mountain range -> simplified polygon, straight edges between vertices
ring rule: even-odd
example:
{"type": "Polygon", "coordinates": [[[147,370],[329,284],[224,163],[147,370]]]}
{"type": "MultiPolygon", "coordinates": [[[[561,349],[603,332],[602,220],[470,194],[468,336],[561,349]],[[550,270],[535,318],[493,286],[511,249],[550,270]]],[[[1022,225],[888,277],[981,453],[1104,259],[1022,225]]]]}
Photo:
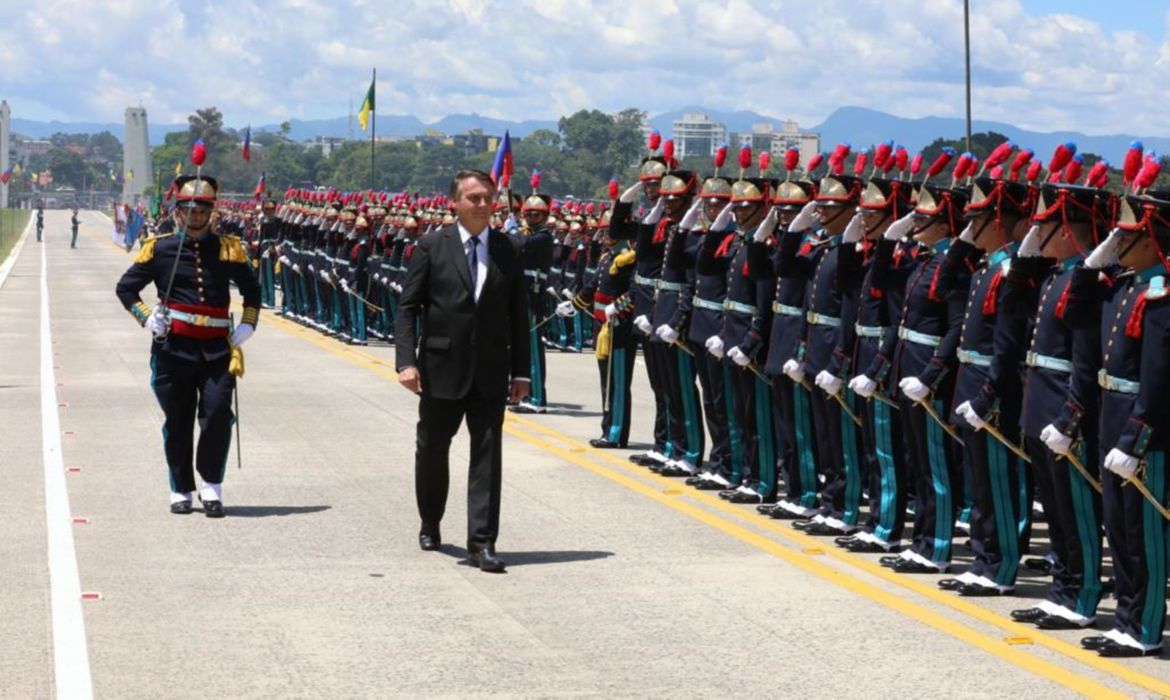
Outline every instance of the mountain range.
{"type": "MultiPolygon", "coordinates": [[[[964,119],[942,117],[906,118],[867,108],[847,106],[838,109],[820,124],[802,128],[821,133],[822,150],[831,150],[837,143],[848,142],[857,148],[891,139],[915,152],[939,137],[951,139],[962,138],[965,132],[964,119]]],[[[1095,153],[1119,162],[1132,140],[1140,139],[1147,150],[1170,153],[1170,138],[1121,134],[1091,135],[1068,131],[1042,132],[1025,130],[1003,122],[973,120],[973,132],[995,131],[1003,134],[1023,147],[1030,147],[1046,158],[1058,144],[1073,141],[1081,152],[1095,153]]],[[[477,127],[489,134],[502,134],[506,128],[514,136],[523,137],[539,129],[557,130],[557,122],[553,120],[507,121],[471,113],[449,115],[433,122],[425,122],[412,115],[376,114],[377,132],[381,136],[410,137],[430,130],[446,134],[460,134],[477,127]]],[[[778,128],[783,119],[749,111],[724,112],[697,106],[687,107],[649,117],[649,123],[669,138],[673,122],[686,113],[704,113],[714,121],[723,122],[730,133],[750,133],[754,124],[769,123],[778,128]]],[[[123,139],[123,124],[26,120],[13,117],[12,132],[31,138],[46,138],[55,133],[94,133],[108,131],[123,139]]],[[[327,119],[290,120],[292,139],[302,141],[324,136],[345,137],[353,132],[356,138],[363,138],[355,121],[345,116],[327,119]]],[[[162,144],[167,133],[186,130],[187,124],[150,124],[149,137],[153,145],[162,144]]],[[[279,124],[253,126],[253,131],[278,131],[279,124]]]]}

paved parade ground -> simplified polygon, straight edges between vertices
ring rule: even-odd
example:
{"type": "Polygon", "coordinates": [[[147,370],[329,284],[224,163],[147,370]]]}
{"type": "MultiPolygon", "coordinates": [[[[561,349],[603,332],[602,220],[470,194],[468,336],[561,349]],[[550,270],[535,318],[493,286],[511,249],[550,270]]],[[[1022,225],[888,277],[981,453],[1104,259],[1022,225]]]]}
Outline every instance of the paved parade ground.
{"type": "MultiPolygon", "coordinates": [[[[395,385],[392,347],[349,347],[265,311],[247,350],[247,370],[239,395],[243,469],[237,469],[234,444],[224,488],[227,519],[170,515],[161,443],[161,412],[148,386],[150,336],[117,304],[113,285],[132,257],[110,242],[110,219],[84,211],[78,249],[69,249],[69,211],[47,211],[44,244],[28,232],[0,289],[0,534],[0,610],[6,632],[0,640],[0,698],[73,697],[91,687],[95,697],[461,697],[490,695],[644,697],[1026,697],[1170,695],[1170,663],[1164,658],[1112,661],[1079,649],[1080,632],[1045,632],[1009,621],[1007,613],[1040,598],[1045,580],[1026,571],[1013,598],[970,600],[937,590],[934,577],[907,577],[881,568],[875,556],[852,555],[816,538],[628,463],[628,451],[594,451],[601,399],[593,356],[549,353],[550,414],[507,419],[500,552],[509,572],[493,576],[463,565],[467,444],[462,432],[452,447],[452,483],[441,553],[420,552],[413,484],[415,397],[395,385]]],[[[633,441],[649,437],[653,402],[641,367],[635,379],[633,441]]],[[[970,559],[960,546],[958,572],[970,559]]]]}

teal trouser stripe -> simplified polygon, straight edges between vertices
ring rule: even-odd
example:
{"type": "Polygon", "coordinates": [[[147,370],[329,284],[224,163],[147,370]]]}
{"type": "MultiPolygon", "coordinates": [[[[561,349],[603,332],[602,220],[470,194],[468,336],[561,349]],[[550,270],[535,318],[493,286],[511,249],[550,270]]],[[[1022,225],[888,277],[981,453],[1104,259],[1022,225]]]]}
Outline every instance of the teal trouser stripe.
{"type": "Polygon", "coordinates": [[[691,356],[679,349],[676,353],[678,357],[678,369],[684,413],[684,422],[687,438],[687,449],[684,456],[691,464],[697,464],[701,457],[700,448],[702,440],[699,411],[694,400],[695,398],[693,389],[696,377],[691,356]]]}
{"type": "Polygon", "coordinates": [[[610,374],[612,384],[609,391],[611,406],[611,425],[609,437],[610,442],[620,443],[625,413],[625,394],[626,378],[625,349],[611,349],[611,353],[608,361],[611,363],[610,374]]]}
{"type": "Polygon", "coordinates": [[[813,435],[811,423],[811,408],[809,404],[810,397],[807,391],[801,386],[794,383],[793,395],[795,419],[796,451],[799,466],[802,490],[799,505],[804,508],[811,508],[816,504],[817,484],[812,445],[813,435]]]}
{"type": "MultiPolygon", "coordinates": [[[[862,480],[860,458],[857,452],[857,442],[856,425],[846,411],[842,407],[839,411],[842,428],[842,445],[845,475],[845,485],[843,523],[851,526],[856,524],[859,517],[862,480]]],[[[855,405],[854,394],[851,390],[846,389],[843,393],[844,402],[851,407],[855,405]]]]}
{"type": "MultiPolygon", "coordinates": [[[[540,344],[539,329],[529,331],[530,341],[531,371],[530,382],[531,402],[538,406],[543,406],[545,402],[544,391],[544,383],[541,371],[540,360],[540,344]]],[[[528,315],[528,325],[531,330],[535,324],[535,319],[530,309],[528,315]]]]}
{"type": "Polygon", "coordinates": [[[1016,495],[1010,487],[1009,471],[1014,465],[1006,448],[996,439],[987,434],[985,438],[987,446],[987,465],[997,532],[1001,557],[995,580],[996,584],[1004,586],[1014,585],[1018,571],[1019,553],[1019,538],[1014,506],[1016,495]]]}
{"type": "Polygon", "coordinates": [[[724,393],[729,439],[731,447],[732,466],[731,479],[733,485],[738,484],[743,479],[744,463],[744,456],[739,427],[735,419],[734,385],[730,369],[726,364],[721,362],[721,366],[724,383],[724,393]]]}
{"type": "MultiPolygon", "coordinates": [[[[1149,501],[1143,500],[1143,523],[1147,573],[1146,592],[1141,621],[1141,643],[1150,645],[1157,644],[1161,637],[1165,613],[1166,573],[1166,532],[1167,522],[1149,501]]],[[[1160,451],[1149,451],[1146,456],[1146,470],[1144,482],[1157,499],[1165,499],[1165,454],[1160,451]]]]}
{"type": "Polygon", "coordinates": [[[880,471],[880,486],[882,490],[877,523],[874,534],[877,538],[889,543],[897,515],[895,512],[897,481],[895,458],[893,454],[890,407],[882,401],[872,401],[874,416],[874,428],[876,455],[880,471]]]}
{"type": "Polygon", "coordinates": [[[578,313],[573,317],[574,337],[574,346],[576,350],[581,350],[583,346],[584,334],[582,318],[582,313],[578,313]]]}
{"type": "MultiPolygon", "coordinates": [[[[1094,505],[1094,495],[1087,482],[1079,472],[1070,474],[1070,490],[1076,516],[1079,540],[1081,545],[1082,563],[1084,573],[1075,612],[1086,617],[1095,616],[1102,592],[1101,577],[1101,536],[1094,505]]],[[[1077,453],[1083,464],[1086,458],[1083,444],[1078,446],[1077,453]]],[[[1073,469],[1064,459],[1057,463],[1071,470],[1073,469]]]]}
{"type": "MultiPolygon", "coordinates": [[[[919,409],[922,413],[921,420],[925,423],[929,465],[935,496],[935,533],[932,560],[936,563],[945,563],[949,561],[949,552],[952,538],[954,514],[949,479],[949,474],[942,429],[923,409],[919,409]]],[[[941,415],[944,410],[940,401],[935,403],[935,408],[941,415]]]]}
{"type": "Polygon", "coordinates": [[[770,389],[760,378],[756,377],[753,379],[755,395],[755,402],[758,442],[758,461],[760,477],[758,493],[764,496],[770,495],[775,488],[776,472],[776,455],[770,389]]]}

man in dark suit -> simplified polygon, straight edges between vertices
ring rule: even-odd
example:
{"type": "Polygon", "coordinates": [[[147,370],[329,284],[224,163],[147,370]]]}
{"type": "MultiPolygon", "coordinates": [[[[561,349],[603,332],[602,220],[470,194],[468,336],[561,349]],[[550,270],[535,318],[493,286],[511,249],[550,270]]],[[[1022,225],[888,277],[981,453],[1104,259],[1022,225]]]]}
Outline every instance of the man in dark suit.
{"type": "Polygon", "coordinates": [[[451,440],[466,415],[471,441],[468,506],[468,559],[483,571],[502,572],[505,564],[494,553],[498,531],[501,479],[501,445],[505,400],[518,401],[528,395],[530,363],[527,320],[528,302],[518,243],[499,231],[488,230],[496,188],[486,173],[467,169],[458,173],[450,185],[457,221],[420,239],[410,262],[401,296],[395,332],[399,383],[420,396],[415,472],[417,500],[421,518],[420,547],[425,551],[437,550],[441,542],[439,526],[445,508],[449,479],[448,454],[451,440]]]}

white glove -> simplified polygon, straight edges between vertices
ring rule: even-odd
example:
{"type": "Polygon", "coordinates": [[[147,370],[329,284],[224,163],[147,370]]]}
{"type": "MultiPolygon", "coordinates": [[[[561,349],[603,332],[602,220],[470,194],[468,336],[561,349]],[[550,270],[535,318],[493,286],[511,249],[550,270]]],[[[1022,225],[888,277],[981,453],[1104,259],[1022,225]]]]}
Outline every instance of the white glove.
{"type": "Polygon", "coordinates": [[[561,294],[560,296],[564,299],[568,300],[572,300],[574,296],[573,292],[569,288],[565,288],[561,290],[561,294]]]}
{"type": "Polygon", "coordinates": [[[263,259],[266,259],[270,257],[270,250],[266,250],[262,252],[260,257],[263,259]]]}
{"type": "Polygon", "coordinates": [[[635,326],[643,333],[648,336],[653,333],[653,327],[646,315],[640,315],[634,319],[635,326]]]}
{"type": "Polygon", "coordinates": [[[555,313],[559,316],[564,318],[567,317],[572,317],[576,315],[576,310],[573,305],[572,301],[564,301],[557,304],[555,313]]]}
{"type": "Polygon", "coordinates": [[[970,401],[965,401],[955,409],[955,413],[964,419],[970,426],[976,430],[981,430],[988,424],[975,411],[972,406],[970,401]]]}
{"type": "Polygon", "coordinates": [[[253,334],[255,329],[252,324],[240,323],[234,330],[230,338],[230,342],[232,346],[239,347],[243,345],[253,334]]]}
{"type": "Polygon", "coordinates": [[[314,264],[311,263],[308,265],[308,269],[311,274],[316,274],[316,270],[314,264]]]}
{"type": "Polygon", "coordinates": [[[848,388],[858,395],[867,399],[873,396],[877,388],[877,383],[866,375],[862,374],[852,378],[848,384],[848,388]]]}
{"type": "Polygon", "coordinates": [[[724,346],[723,342],[719,336],[710,336],[705,342],[705,347],[709,353],[718,359],[722,359],[724,352],[724,346]]]}
{"type": "Polygon", "coordinates": [[[855,213],[848,223],[843,233],[842,243],[849,244],[854,244],[861,241],[865,233],[865,229],[861,212],[855,213]]]}
{"type": "Polygon", "coordinates": [[[734,204],[728,204],[721,211],[711,225],[711,229],[715,231],[722,231],[726,230],[734,219],[734,204]]]}
{"type": "Polygon", "coordinates": [[[822,370],[815,378],[814,383],[823,390],[830,396],[835,396],[841,391],[842,385],[842,380],[836,376],[830,373],[826,370],[822,370]]]}
{"type": "Polygon", "coordinates": [[[728,358],[732,360],[738,367],[745,367],[750,364],[751,361],[749,357],[745,354],[737,346],[731,348],[727,353],[728,358]]]}
{"type": "Polygon", "coordinates": [[[1115,228],[1110,233],[1088,256],[1084,262],[1084,267],[1088,269],[1101,269],[1106,265],[1118,262],[1118,253],[1117,249],[1122,235],[1119,229],[1115,228]]]}
{"type": "Polygon", "coordinates": [[[975,238],[975,232],[974,221],[970,221],[959,235],[959,240],[960,240],[969,244],[974,244],[975,238]]]}
{"type": "Polygon", "coordinates": [[[284,265],[289,265],[291,261],[290,262],[289,257],[283,255],[279,257],[279,261],[284,265]]]}
{"type": "Polygon", "coordinates": [[[663,324],[658,327],[655,332],[658,337],[666,343],[673,344],[679,340],[679,333],[667,324],[663,324]]]}
{"type": "Polygon", "coordinates": [[[1033,225],[1028,231],[1022,240],[1021,245],[1017,252],[1017,256],[1022,258],[1031,257],[1041,257],[1040,233],[1040,229],[1039,225],[1033,225]]]}
{"type": "Polygon", "coordinates": [[[660,197],[649,212],[643,219],[642,223],[646,225],[654,225],[658,223],[664,211],[665,203],[664,198],[660,197]]]}
{"type": "Polygon", "coordinates": [[[330,281],[329,273],[323,269],[319,274],[320,278],[327,283],[330,281]]]}
{"type": "Polygon", "coordinates": [[[778,211],[776,207],[770,207],[769,211],[765,218],[756,229],[753,235],[753,240],[757,243],[765,243],[772,235],[776,228],[778,221],[778,211]]]}
{"type": "Polygon", "coordinates": [[[637,200],[644,188],[644,184],[640,181],[631,186],[622,193],[619,198],[619,201],[623,203],[632,203],[637,200]]]}
{"type": "Polygon", "coordinates": [[[1058,455],[1065,456],[1070,452],[1073,441],[1073,437],[1064,434],[1052,424],[1048,424],[1042,430],[1039,437],[1052,452],[1058,455]]]}
{"type": "Polygon", "coordinates": [[[782,365],[782,371],[793,381],[798,384],[803,383],[805,374],[801,364],[794,359],[789,359],[782,365]]]}
{"type": "Polygon", "coordinates": [[[559,297],[560,296],[557,292],[555,288],[556,287],[550,286],[548,287],[547,287],[545,291],[549,294],[555,297],[559,297]]]}
{"type": "Polygon", "coordinates": [[[815,201],[815,199],[806,204],[797,215],[793,219],[788,226],[788,230],[794,232],[800,232],[815,228],[820,224],[820,220],[815,201]]]}
{"type": "Polygon", "coordinates": [[[1140,461],[1135,457],[1123,452],[1116,448],[1112,448],[1107,454],[1104,461],[1104,467],[1108,470],[1113,472],[1123,479],[1128,480],[1134,477],[1140,461]]]}
{"type": "Polygon", "coordinates": [[[680,229],[688,231],[694,228],[702,212],[703,204],[703,200],[696,197],[691,206],[684,215],[679,224],[680,229]]]}
{"type": "Polygon", "coordinates": [[[300,264],[293,264],[292,267],[295,273],[299,274],[301,273],[301,269],[299,265],[300,264]]]}
{"type": "Polygon", "coordinates": [[[144,325],[152,334],[155,338],[165,336],[169,328],[169,317],[166,315],[161,307],[156,306],[144,325]]]}
{"type": "Polygon", "coordinates": [[[348,292],[350,289],[349,285],[347,280],[343,278],[343,279],[340,280],[340,285],[342,289],[348,292]]]}
{"type": "Polygon", "coordinates": [[[903,379],[899,382],[899,386],[904,394],[913,401],[918,402],[924,401],[930,394],[930,389],[925,385],[916,377],[908,377],[903,379]]]}
{"type": "Polygon", "coordinates": [[[914,224],[913,212],[898,219],[889,226],[883,236],[885,240],[894,241],[898,241],[904,239],[913,228],[914,224]]]}
{"type": "Polygon", "coordinates": [[[605,316],[607,321],[611,321],[618,315],[618,310],[615,304],[610,303],[605,306],[604,310],[605,316]]]}

